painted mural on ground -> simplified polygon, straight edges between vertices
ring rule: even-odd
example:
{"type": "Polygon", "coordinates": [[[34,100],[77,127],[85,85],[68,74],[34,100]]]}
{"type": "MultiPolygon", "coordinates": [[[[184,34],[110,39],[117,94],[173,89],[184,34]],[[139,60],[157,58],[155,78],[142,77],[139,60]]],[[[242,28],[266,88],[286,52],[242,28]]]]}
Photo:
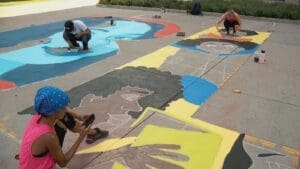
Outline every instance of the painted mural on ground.
{"type": "Polygon", "coordinates": [[[119,18],[114,18],[114,26],[107,26],[111,19],[99,18],[83,18],[82,20],[90,26],[92,30],[92,38],[89,43],[90,51],[69,51],[65,46],[67,45],[62,38],[62,28],[63,22],[34,26],[17,30],[4,32],[0,33],[3,38],[0,42],[1,47],[12,46],[22,42],[44,38],[49,36],[48,40],[44,41],[40,44],[33,46],[12,51],[0,54],[0,90],[28,84],[34,82],[51,78],[75,71],[85,66],[96,62],[105,58],[116,54],[119,50],[117,42],[119,40],[140,40],[150,38],[156,38],[170,35],[178,31],[180,29],[177,25],[164,21],[157,22],[149,20],[145,20],[139,19],[138,21],[119,18]]]}
{"type": "MultiPolygon", "coordinates": [[[[171,169],[182,168],[191,169],[195,168],[212,169],[228,169],[237,168],[241,169],[256,168],[296,168],[295,160],[299,157],[273,148],[267,148],[254,142],[249,142],[243,134],[216,126],[192,117],[195,112],[217,91],[218,85],[212,82],[210,77],[200,76],[195,76],[191,74],[174,74],[168,71],[160,70],[175,57],[181,48],[173,46],[167,46],[154,52],[137,59],[114,70],[96,79],[74,88],[68,92],[72,98],[71,105],[75,110],[97,114],[94,126],[109,130],[110,134],[108,138],[99,141],[91,145],[83,144],[75,157],[68,166],[72,168],[110,168],[119,169],[162,168],[171,169]]],[[[74,142],[74,135],[69,135],[66,140],[66,144],[74,142]]],[[[21,113],[33,113],[33,109],[29,108],[21,113]]],[[[207,34],[207,30],[202,31],[207,34]]]]}
{"type": "Polygon", "coordinates": [[[186,48],[191,50],[195,50],[208,55],[217,55],[221,57],[227,56],[248,55],[253,54],[263,42],[269,35],[269,33],[262,32],[258,32],[247,30],[242,30],[242,34],[238,36],[226,36],[218,32],[215,27],[212,27],[204,31],[187,39],[174,43],[173,46],[181,48],[186,48]]]}

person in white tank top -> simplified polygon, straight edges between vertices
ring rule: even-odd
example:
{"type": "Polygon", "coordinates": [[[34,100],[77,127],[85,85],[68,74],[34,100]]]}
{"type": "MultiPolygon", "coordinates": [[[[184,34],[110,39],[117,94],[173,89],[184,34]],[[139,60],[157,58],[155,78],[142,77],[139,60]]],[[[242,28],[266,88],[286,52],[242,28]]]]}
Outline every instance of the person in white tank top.
{"type": "Polygon", "coordinates": [[[80,46],[77,42],[77,41],[81,41],[83,46],[83,50],[89,50],[88,43],[91,38],[91,31],[88,27],[83,21],[79,20],[69,20],[65,22],[64,27],[64,31],[63,36],[64,40],[68,43],[69,47],[69,48],[73,48],[80,47],[80,46]]]}

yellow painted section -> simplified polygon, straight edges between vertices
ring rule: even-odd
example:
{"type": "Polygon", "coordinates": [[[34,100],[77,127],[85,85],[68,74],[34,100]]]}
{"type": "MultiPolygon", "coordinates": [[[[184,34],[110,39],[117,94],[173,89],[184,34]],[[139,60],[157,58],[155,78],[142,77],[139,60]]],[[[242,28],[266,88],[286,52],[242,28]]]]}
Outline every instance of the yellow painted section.
{"type": "Polygon", "coordinates": [[[179,116],[190,117],[198,110],[200,106],[187,102],[185,99],[181,98],[179,99],[174,101],[170,103],[168,107],[166,108],[166,112],[172,113],[173,114],[177,114],[179,116]]]}
{"type": "Polygon", "coordinates": [[[127,145],[131,144],[135,141],[136,137],[127,137],[125,138],[121,138],[123,139],[118,138],[110,139],[100,143],[96,145],[83,150],[76,153],[77,154],[84,154],[100,152],[104,152],[112,150],[123,147],[127,145]]]}
{"type": "Polygon", "coordinates": [[[3,122],[8,122],[11,118],[11,116],[7,115],[1,118],[2,123],[3,122]]]}
{"type": "Polygon", "coordinates": [[[217,27],[211,27],[202,31],[192,35],[185,39],[198,39],[200,36],[205,35],[211,33],[217,34],[220,35],[216,28],[217,27]]]}
{"type": "Polygon", "coordinates": [[[139,58],[118,68],[116,69],[122,69],[122,68],[131,66],[132,67],[144,66],[150,68],[158,68],[165,62],[167,58],[176,54],[180,49],[172,46],[166,46],[154,52],[139,58]]]}
{"type": "MultiPolygon", "coordinates": [[[[193,115],[199,108],[200,106],[187,102],[185,99],[181,98],[178,99],[170,103],[168,107],[166,108],[166,112],[170,112],[170,114],[175,114],[178,116],[189,117],[193,115]]],[[[154,108],[147,107],[135,121],[131,126],[132,127],[134,127],[142,121],[140,120],[143,120],[147,114],[148,111],[153,109],[154,108]]],[[[153,111],[157,111],[156,109],[153,111]]]]}
{"type": "Polygon", "coordinates": [[[114,165],[113,163],[112,169],[128,169],[120,163],[118,162],[114,162],[114,165]]]}
{"type": "MultiPolygon", "coordinates": [[[[222,140],[217,156],[215,157],[215,161],[213,167],[213,169],[223,168],[222,167],[225,158],[230,151],[236,139],[238,138],[239,134],[240,133],[220,127],[203,121],[189,117],[188,116],[184,117],[184,116],[172,113],[169,113],[165,111],[157,110],[156,108],[156,111],[171,117],[180,121],[182,121],[194,127],[198,128],[207,132],[221,136],[222,140]]],[[[154,110],[152,107],[152,111],[154,110]]]]}
{"type": "MultiPolygon", "coordinates": [[[[171,152],[176,152],[180,154],[185,155],[189,157],[189,161],[178,161],[166,157],[158,156],[153,157],[176,164],[188,169],[192,168],[211,169],[214,163],[215,157],[218,151],[221,141],[221,137],[217,135],[209,133],[204,133],[192,131],[180,130],[173,129],[162,127],[155,126],[151,125],[147,125],[141,133],[136,140],[131,146],[136,147],[145,145],[158,144],[170,144],[179,145],[181,148],[178,150],[171,152]]],[[[163,151],[168,152],[165,148],[163,151]]]]}
{"type": "Polygon", "coordinates": [[[252,38],[251,42],[257,43],[258,44],[262,44],[270,35],[270,33],[266,32],[258,32],[257,31],[258,35],[251,36],[247,36],[247,38],[252,38]]]}
{"type": "Polygon", "coordinates": [[[201,120],[192,118],[190,115],[195,113],[196,111],[187,113],[180,113],[178,110],[177,113],[171,112],[168,111],[173,110],[177,107],[181,107],[181,105],[183,110],[190,108],[183,106],[186,104],[180,104],[184,102],[179,101],[175,101],[175,102],[168,107],[167,107],[165,111],[157,109],[151,107],[147,107],[141,115],[134,123],[132,126],[133,127],[141,122],[148,112],[153,112],[160,113],[172,118],[190,125],[196,128],[198,128],[204,131],[213,135],[219,136],[222,140],[217,154],[215,157],[215,160],[212,168],[217,169],[222,168],[224,160],[227,155],[230,151],[234,143],[238,137],[240,133],[227,129],[208,123],[201,120]]]}
{"type": "MultiPolygon", "coordinates": [[[[258,32],[257,31],[258,35],[248,36],[240,36],[237,38],[244,38],[251,39],[251,43],[252,42],[259,44],[262,44],[270,35],[270,33],[266,32],[258,32]]],[[[218,35],[220,35],[221,37],[221,35],[217,30],[215,26],[211,27],[202,31],[191,36],[186,39],[196,39],[201,37],[199,36],[205,35],[211,33],[218,35]]],[[[234,38],[233,39],[234,41],[234,38]]]]}

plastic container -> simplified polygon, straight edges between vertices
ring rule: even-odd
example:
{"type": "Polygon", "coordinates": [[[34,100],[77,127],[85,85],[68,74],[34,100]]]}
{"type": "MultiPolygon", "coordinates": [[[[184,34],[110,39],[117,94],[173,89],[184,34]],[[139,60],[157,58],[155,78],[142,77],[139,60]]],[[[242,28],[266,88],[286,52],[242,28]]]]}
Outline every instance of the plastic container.
{"type": "Polygon", "coordinates": [[[265,50],[261,50],[261,52],[259,54],[258,59],[258,63],[262,64],[265,63],[266,59],[265,60],[266,56],[265,50]]]}

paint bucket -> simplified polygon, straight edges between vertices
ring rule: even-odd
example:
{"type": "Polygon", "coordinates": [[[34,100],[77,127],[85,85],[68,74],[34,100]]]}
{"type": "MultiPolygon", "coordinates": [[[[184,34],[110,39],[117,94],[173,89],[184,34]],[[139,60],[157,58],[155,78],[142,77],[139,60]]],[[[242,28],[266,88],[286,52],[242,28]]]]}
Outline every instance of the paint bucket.
{"type": "Polygon", "coordinates": [[[112,18],[110,21],[110,25],[113,26],[114,24],[114,20],[112,18]]]}
{"type": "Polygon", "coordinates": [[[265,63],[265,61],[266,55],[265,50],[261,50],[261,51],[258,58],[258,62],[261,64],[265,63]]]}

